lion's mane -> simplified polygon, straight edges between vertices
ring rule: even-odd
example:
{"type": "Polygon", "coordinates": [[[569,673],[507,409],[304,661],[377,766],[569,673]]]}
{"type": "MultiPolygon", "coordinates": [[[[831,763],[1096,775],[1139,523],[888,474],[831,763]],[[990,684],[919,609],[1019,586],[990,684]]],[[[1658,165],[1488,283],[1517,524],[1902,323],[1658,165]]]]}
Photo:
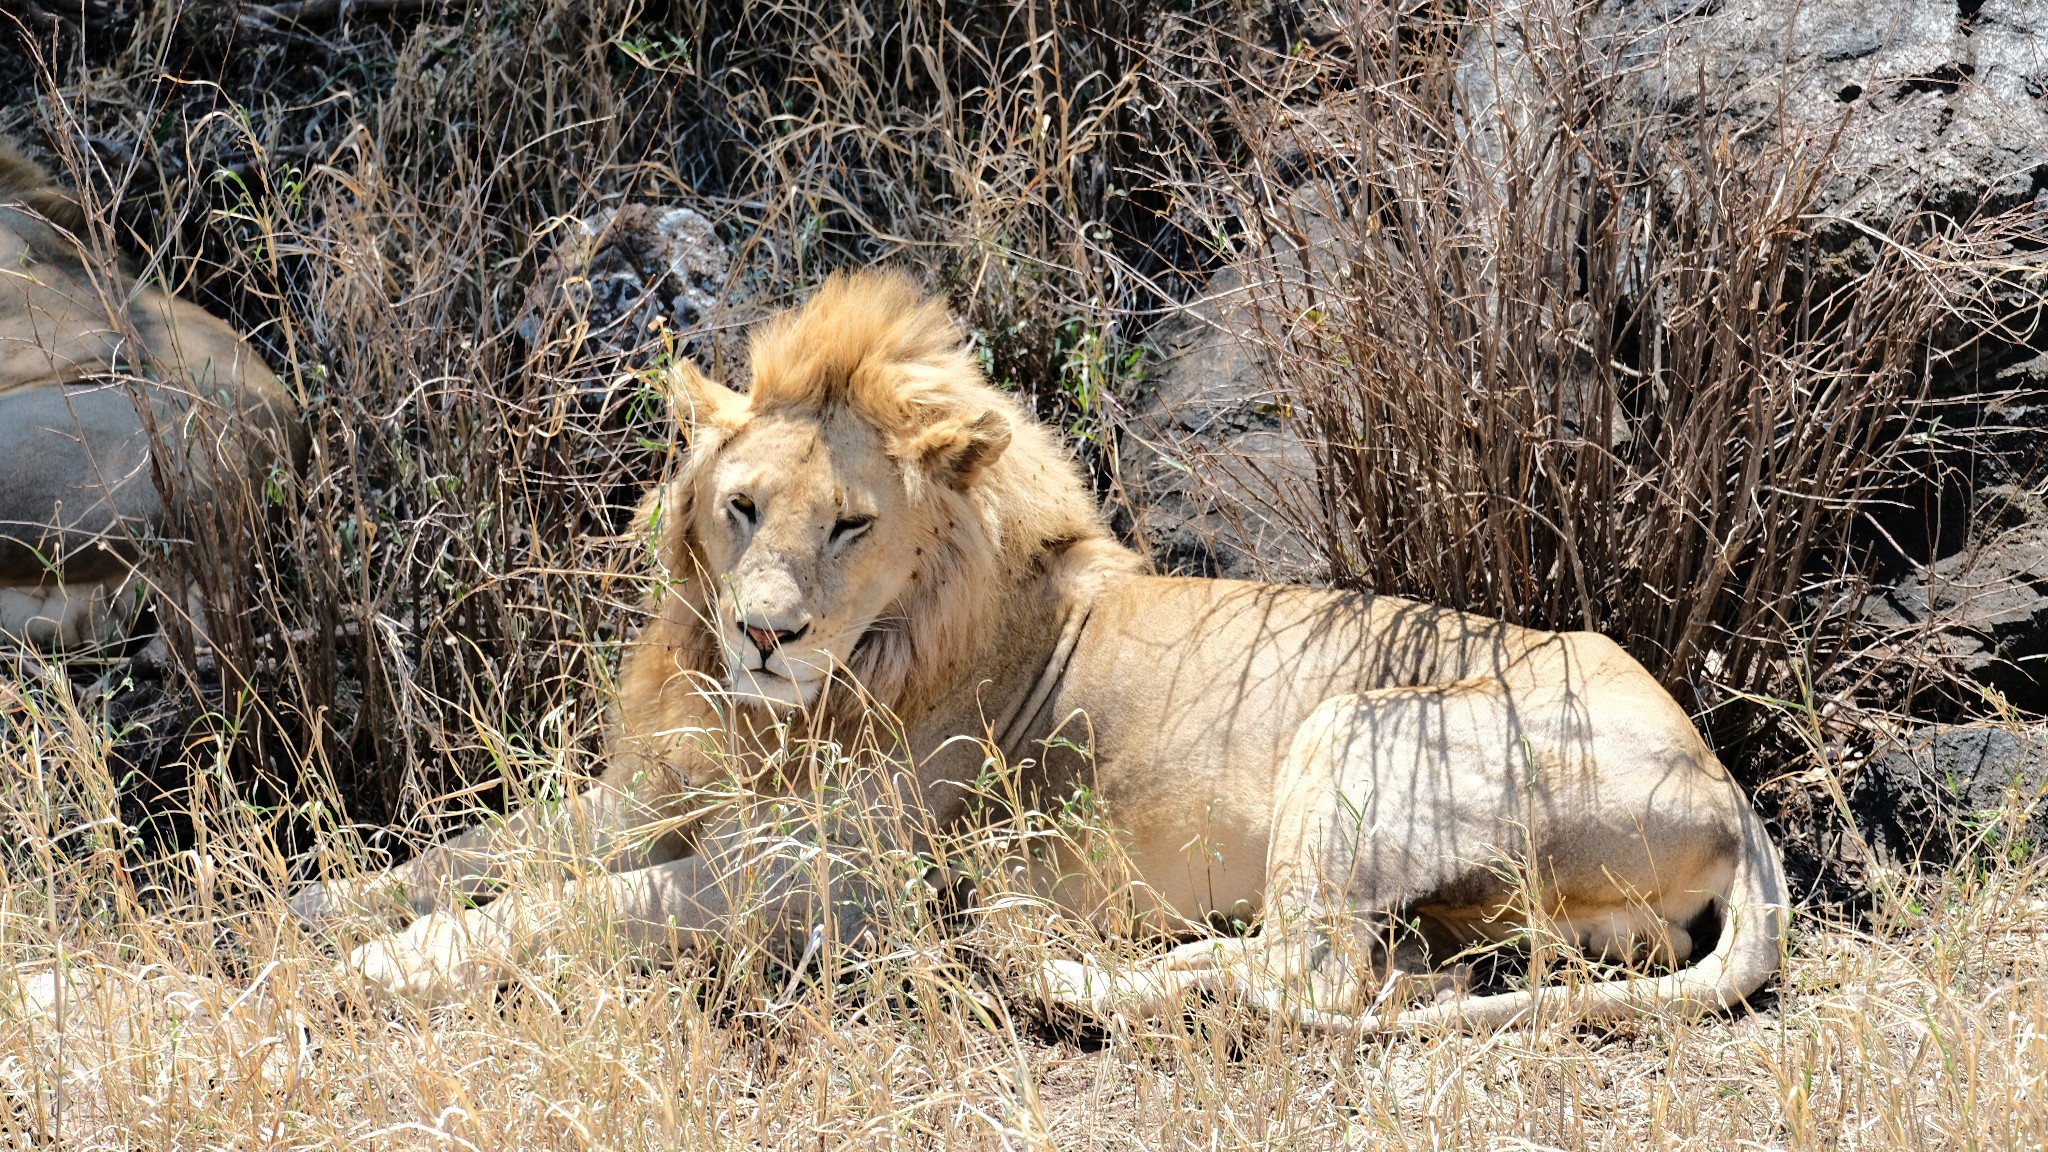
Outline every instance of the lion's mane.
{"type": "MultiPolygon", "coordinates": [[[[910,501],[924,506],[935,529],[897,552],[916,568],[908,590],[861,639],[849,664],[866,699],[837,691],[838,704],[877,704],[904,718],[915,716],[968,673],[1007,594],[1061,562],[1134,571],[1141,562],[1110,535],[1074,461],[1013,397],[991,387],[942,303],[924,297],[913,282],[897,272],[834,274],[803,306],[756,329],[749,342],[748,415],[823,415],[834,406],[850,410],[879,430],[893,460],[910,461],[934,438],[952,436],[992,411],[1008,424],[1008,445],[961,491],[904,466],[910,501]]],[[[685,464],[644,509],[665,577],[655,617],[622,672],[622,706],[629,727],[653,732],[648,709],[665,716],[667,694],[718,681],[724,664],[710,620],[715,589],[694,531],[694,506],[710,466],[738,426],[697,414],[685,464]]]]}

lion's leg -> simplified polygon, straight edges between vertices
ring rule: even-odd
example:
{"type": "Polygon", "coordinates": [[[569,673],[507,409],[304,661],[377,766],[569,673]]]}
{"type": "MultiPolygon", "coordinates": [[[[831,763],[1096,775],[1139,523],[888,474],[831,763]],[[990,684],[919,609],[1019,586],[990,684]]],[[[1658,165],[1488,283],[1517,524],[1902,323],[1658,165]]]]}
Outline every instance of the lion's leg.
{"type": "Polygon", "coordinates": [[[417,920],[403,932],[373,941],[354,950],[349,965],[392,994],[423,1002],[444,1001],[471,987],[504,982],[542,936],[595,924],[654,961],[751,939],[771,954],[792,960],[805,954],[808,943],[825,938],[853,944],[869,933],[872,917],[886,897],[875,877],[838,856],[829,837],[764,837],[759,824],[734,820],[704,836],[694,854],[636,870],[585,876],[550,892],[524,885],[483,907],[438,910],[417,920]]]}
{"type": "Polygon", "coordinates": [[[1500,779],[1488,765],[1514,746],[1499,694],[1485,683],[1392,689],[1342,696],[1324,702],[1302,723],[1284,761],[1271,822],[1264,913],[1241,994],[1267,1008],[1309,1019],[1334,1019],[1402,1007],[1412,1000],[1457,993],[1469,983],[1469,968],[1438,971],[1446,956],[1431,953],[1432,926],[1412,917],[1410,909],[1446,895],[1488,902],[1485,891],[1503,884],[1489,845],[1500,801],[1472,795],[1471,776],[1500,779]]]}
{"type": "Polygon", "coordinates": [[[401,932],[370,941],[351,952],[348,966],[390,995],[426,1004],[448,1001],[473,988],[503,984],[516,975],[538,941],[553,933],[574,931],[581,925],[594,925],[656,959],[712,946],[730,932],[735,904],[711,860],[693,856],[637,870],[591,876],[565,884],[552,893],[529,887],[516,888],[492,904],[464,909],[439,909],[422,916],[401,932]]]}
{"type": "Polygon", "coordinates": [[[1436,974],[1422,936],[1399,918],[1416,893],[1445,890],[1474,870],[1413,834],[1384,834],[1382,811],[1412,812],[1413,807],[1378,786],[1375,771],[1446,794],[1448,781],[1430,782],[1448,759],[1469,754],[1472,702],[1441,690],[1401,690],[1334,697],[1305,719],[1283,764],[1270,829],[1264,908],[1257,933],[1245,939],[1204,939],[1119,971],[1094,962],[1050,961],[1043,975],[1050,1000],[1098,1017],[1157,1015],[1192,990],[1222,991],[1270,1010],[1303,1014],[1356,1014],[1378,1003],[1457,987],[1460,973],[1436,974]],[[1413,737],[1425,726],[1433,739],[1427,743],[1413,737]],[[1360,748],[1361,735],[1382,743],[1360,748]],[[1390,762],[1404,749],[1410,763],[1390,762]]]}
{"type": "Polygon", "coordinates": [[[1054,1004],[1098,1020],[1155,1018],[1177,1009],[1190,993],[1254,986],[1257,960],[1250,940],[1236,938],[1209,938],[1178,946],[1166,954],[1118,968],[1093,959],[1076,961],[1049,957],[1042,962],[1039,977],[1044,996],[1054,1004]]]}
{"type": "Polygon", "coordinates": [[[293,897],[292,908],[309,923],[366,912],[395,926],[442,908],[472,904],[500,892],[521,869],[566,870],[578,864],[614,871],[630,871],[673,860],[688,849],[682,829],[682,795],[665,772],[649,772],[637,757],[621,757],[597,782],[560,804],[531,804],[498,821],[486,822],[431,847],[408,862],[368,876],[311,885],[293,897]]]}
{"type": "Polygon", "coordinates": [[[1628,962],[1681,965],[1693,951],[1688,925],[1712,893],[1729,883],[1696,827],[1718,813],[1673,787],[1654,804],[1634,796],[1629,778],[1604,774],[1600,754],[1625,765],[1643,743],[1620,722],[1596,731],[1584,725],[1582,694],[1525,690],[1512,699],[1502,683],[1483,681],[1377,691],[1326,700],[1301,726],[1282,769],[1269,846],[1264,936],[1273,985],[1294,996],[1308,1019],[1345,1000],[1344,979],[1357,979],[1352,996],[1365,1014],[1402,1011],[1419,994],[1457,992],[1458,979],[1440,980],[1435,967],[1469,946],[1514,942],[1628,962]],[[1358,963],[1370,950],[1343,947],[1346,922],[1380,942],[1384,962],[1358,963]]]}
{"type": "Polygon", "coordinates": [[[1610,963],[1670,968],[1684,963],[1693,953],[1693,939],[1686,927],[1668,920],[1641,903],[1617,908],[1603,909],[1588,915],[1562,915],[1557,918],[1560,934],[1573,941],[1588,954],[1610,963]]]}
{"type": "Polygon", "coordinates": [[[1192,992],[1230,997],[1263,1010],[1320,1022],[1349,1019],[1387,1004],[1397,1009],[1418,999],[1437,1000],[1465,993],[1470,987],[1470,965],[1459,965],[1445,972],[1433,969],[1424,953],[1405,937],[1388,946],[1394,935],[1361,918],[1358,922],[1323,928],[1269,924],[1251,938],[1207,938],[1178,946],[1163,955],[1118,968],[1093,960],[1046,959],[1039,975],[1045,997],[1055,1004],[1101,1021],[1153,1019],[1177,1010],[1192,992]]]}
{"type": "Polygon", "coordinates": [[[44,582],[15,586],[0,585],[0,644],[11,641],[34,647],[60,650],[113,640],[126,633],[133,622],[140,599],[127,574],[121,576],[65,582],[53,577],[44,582]]]}

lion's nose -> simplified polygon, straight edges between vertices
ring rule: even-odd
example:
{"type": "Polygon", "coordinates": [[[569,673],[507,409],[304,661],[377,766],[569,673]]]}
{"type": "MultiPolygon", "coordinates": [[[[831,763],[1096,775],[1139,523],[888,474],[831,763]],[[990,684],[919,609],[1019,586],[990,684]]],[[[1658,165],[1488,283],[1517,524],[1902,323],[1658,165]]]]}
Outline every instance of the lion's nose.
{"type": "Polygon", "coordinates": [[[808,631],[809,623],[795,630],[781,630],[753,625],[742,620],[741,627],[751,643],[756,647],[764,659],[782,645],[799,640],[808,631]]]}

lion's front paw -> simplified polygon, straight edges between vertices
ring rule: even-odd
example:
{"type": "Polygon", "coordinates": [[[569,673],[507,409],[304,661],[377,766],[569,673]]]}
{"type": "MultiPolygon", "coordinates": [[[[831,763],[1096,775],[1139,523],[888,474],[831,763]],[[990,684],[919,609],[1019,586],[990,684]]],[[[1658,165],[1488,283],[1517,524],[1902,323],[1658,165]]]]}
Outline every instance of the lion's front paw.
{"type": "Polygon", "coordinates": [[[447,1003],[475,988],[503,984],[516,972],[513,934],[481,909],[456,913],[438,912],[421,918],[403,932],[371,941],[350,953],[349,966],[375,988],[390,996],[422,1004],[447,1003]]]}
{"type": "Polygon", "coordinates": [[[410,923],[422,909],[408,898],[404,885],[386,873],[311,883],[289,897],[288,906],[303,927],[315,932],[330,933],[345,925],[382,925],[384,930],[397,931],[410,923]]]}
{"type": "Polygon", "coordinates": [[[1082,1015],[1097,1024],[1153,1018],[1174,1010],[1185,988],[1172,972],[1154,963],[1114,970],[1096,963],[1047,959],[1039,975],[1047,1004],[1082,1015]]]}

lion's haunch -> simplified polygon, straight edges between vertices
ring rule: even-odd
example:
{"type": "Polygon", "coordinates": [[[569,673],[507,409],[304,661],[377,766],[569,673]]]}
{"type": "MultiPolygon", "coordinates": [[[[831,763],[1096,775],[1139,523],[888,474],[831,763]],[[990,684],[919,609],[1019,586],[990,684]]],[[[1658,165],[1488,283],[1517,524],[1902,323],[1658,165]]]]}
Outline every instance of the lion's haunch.
{"type": "Polygon", "coordinates": [[[294,400],[249,345],[220,319],[153,286],[138,286],[124,268],[92,259],[77,242],[85,223],[77,208],[12,147],[0,140],[0,313],[0,639],[63,647],[122,632],[139,604],[140,582],[133,579],[142,541],[172,539],[162,493],[166,487],[199,508],[239,488],[260,494],[269,468],[292,465],[305,451],[294,400]]]}

